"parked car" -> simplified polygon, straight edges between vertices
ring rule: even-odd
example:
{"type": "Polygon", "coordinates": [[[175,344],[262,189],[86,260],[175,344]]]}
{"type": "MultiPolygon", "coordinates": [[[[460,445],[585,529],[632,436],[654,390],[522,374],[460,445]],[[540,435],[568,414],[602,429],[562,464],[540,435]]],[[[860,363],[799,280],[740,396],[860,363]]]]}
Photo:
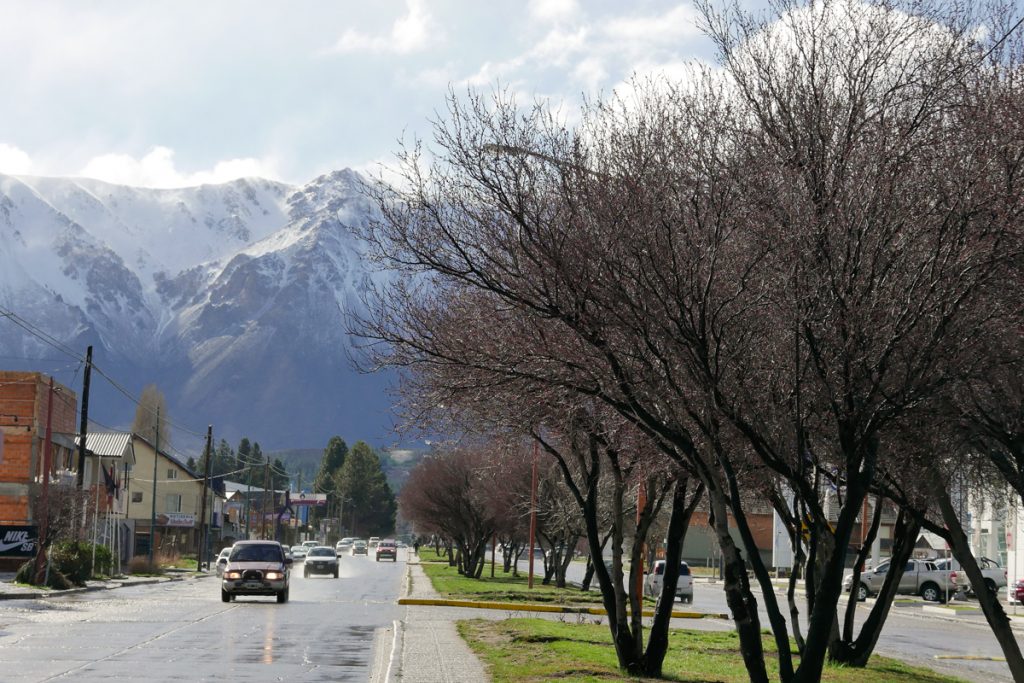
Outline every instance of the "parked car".
{"type": "MultiPolygon", "coordinates": [[[[908,560],[897,589],[898,594],[919,595],[928,601],[943,602],[958,591],[957,581],[957,572],[949,570],[939,570],[933,562],[924,560],[908,560]]],[[[862,572],[860,576],[860,583],[856,592],[857,599],[862,600],[879,592],[884,582],[890,566],[890,561],[886,560],[878,565],[875,569],[862,572]]],[[[845,576],[843,583],[843,591],[851,591],[852,574],[845,576]]]]}
{"type": "MultiPolygon", "coordinates": [[[[662,591],[666,562],[662,560],[657,560],[652,569],[646,576],[644,582],[644,594],[651,596],[660,596],[662,591]]],[[[681,562],[675,595],[684,603],[693,603],[693,578],[687,562],[681,562]]]]}
{"type": "Polygon", "coordinates": [[[339,564],[338,557],[334,549],[327,546],[318,546],[309,550],[304,565],[304,577],[307,578],[313,574],[332,574],[334,578],[338,578],[339,572],[339,564]]]}
{"type": "Polygon", "coordinates": [[[1012,594],[1012,598],[1015,602],[1019,603],[1024,604],[1024,579],[1020,579],[1015,583],[1014,588],[1012,594]]]}
{"type": "Polygon", "coordinates": [[[304,545],[296,545],[292,546],[290,550],[293,560],[298,561],[303,561],[307,554],[309,549],[304,545]]]}
{"type": "Polygon", "coordinates": [[[230,602],[240,595],[274,595],[279,603],[288,602],[291,559],[286,557],[282,545],[275,541],[238,541],[232,548],[222,577],[221,590],[222,602],[230,602]]]}
{"type": "MultiPolygon", "coordinates": [[[[988,589],[993,594],[998,595],[999,591],[1007,585],[1007,571],[995,561],[985,557],[979,557],[977,561],[988,589]]],[[[953,558],[943,558],[934,561],[937,569],[955,572],[955,581],[958,587],[968,593],[973,593],[973,588],[967,575],[958,561],[953,558]]]]}
{"type": "Polygon", "coordinates": [[[355,539],[351,537],[345,537],[338,541],[335,547],[336,551],[339,555],[344,552],[349,552],[352,546],[352,543],[355,539]]]}
{"type": "Polygon", "coordinates": [[[397,549],[396,542],[392,539],[383,539],[378,542],[376,549],[376,561],[379,562],[383,556],[384,559],[390,559],[394,562],[397,562],[397,549]]]}
{"type": "Polygon", "coordinates": [[[216,561],[216,572],[218,577],[222,576],[225,568],[228,562],[228,558],[231,552],[231,547],[226,547],[220,551],[216,561]]]}
{"type": "Polygon", "coordinates": [[[352,555],[368,555],[368,546],[366,541],[362,540],[355,540],[352,545],[351,552],[352,555]]]}

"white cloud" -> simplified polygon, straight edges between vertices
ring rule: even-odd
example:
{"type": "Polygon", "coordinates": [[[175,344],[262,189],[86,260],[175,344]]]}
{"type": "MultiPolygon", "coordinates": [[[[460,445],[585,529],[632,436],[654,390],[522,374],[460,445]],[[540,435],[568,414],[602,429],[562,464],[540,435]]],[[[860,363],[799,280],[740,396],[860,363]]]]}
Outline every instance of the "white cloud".
{"type": "Polygon", "coordinates": [[[0,173],[15,175],[22,174],[29,174],[32,170],[32,161],[29,155],[18,147],[4,143],[0,143],[0,173]]]}
{"type": "Polygon", "coordinates": [[[691,6],[680,5],[661,15],[655,16],[613,18],[603,25],[603,30],[611,41],[622,44],[657,46],[673,45],[684,39],[699,35],[696,21],[697,17],[695,10],[691,6]]]}
{"type": "Polygon", "coordinates": [[[542,22],[556,22],[572,18],[577,14],[579,7],[576,0],[530,0],[528,7],[528,12],[531,17],[542,22]]]}
{"type": "Polygon", "coordinates": [[[174,167],[174,150],[158,145],[139,160],[127,154],[105,154],[92,158],[77,175],[98,179],[113,183],[134,186],[164,188],[197,186],[195,185],[222,183],[242,177],[277,178],[273,160],[263,160],[252,158],[231,159],[217,162],[212,169],[185,174],[174,167]]]}
{"type": "Polygon", "coordinates": [[[349,29],[342,36],[327,53],[354,53],[363,52],[407,54],[421,50],[437,40],[440,35],[440,28],[424,6],[423,0],[406,0],[407,13],[396,19],[387,35],[372,35],[349,29]]]}

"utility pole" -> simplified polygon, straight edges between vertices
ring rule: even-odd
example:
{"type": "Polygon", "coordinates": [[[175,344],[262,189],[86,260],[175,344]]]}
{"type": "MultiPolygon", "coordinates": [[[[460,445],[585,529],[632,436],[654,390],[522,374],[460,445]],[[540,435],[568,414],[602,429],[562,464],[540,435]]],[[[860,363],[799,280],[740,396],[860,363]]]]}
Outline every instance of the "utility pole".
{"type": "Polygon", "coordinates": [[[262,531],[261,537],[265,539],[267,534],[266,528],[267,514],[267,506],[268,502],[267,498],[270,486],[270,468],[269,455],[266,456],[265,471],[264,486],[261,527],[262,531]]]}
{"type": "Polygon", "coordinates": [[[249,454],[245,455],[246,463],[246,482],[247,486],[245,502],[245,538],[249,540],[250,536],[251,498],[252,476],[252,464],[249,459],[249,454]]]}
{"type": "Polygon", "coordinates": [[[160,419],[160,409],[158,405],[156,412],[155,446],[153,472],[151,512],[151,517],[150,538],[148,560],[151,569],[154,562],[154,551],[156,531],[156,507],[157,485],[157,475],[159,455],[160,419]]]}
{"type": "Polygon", "coordinates": [[[203,557],[206,552],[208,527],[206,524],[206,510],[212,457],[211,452],[212,430],[212,425],[208,425],[208,429],[204,453],[205,461],[202,495],[201,510],[199,518],[200,530],[199,538],[197,540],[200,546],[197,550],[197,572],[200,570],[203,557]]]}
{"type": "Polygon", "coordinates": [[[49,389],[47,403],[47,416],[45,434],[42,490],[40,497],[40,531],[35,566],[35,580],[37,584],[41,582],[39,578],[43,575],[44,565],[46,558],[45,549],[47,540],[48,526],[48,500],[52,447],[52,425],[54,382],[52,376],[49,381],[49,389]]]}
{"type": "Polygon", "coordinates": [[[87,431],[89,395],[92,364],[92,356],[93,348],[90,344],[87,349],[83,381],[82,399],[78,456],[77,489],[83,489],[87,431]]]}

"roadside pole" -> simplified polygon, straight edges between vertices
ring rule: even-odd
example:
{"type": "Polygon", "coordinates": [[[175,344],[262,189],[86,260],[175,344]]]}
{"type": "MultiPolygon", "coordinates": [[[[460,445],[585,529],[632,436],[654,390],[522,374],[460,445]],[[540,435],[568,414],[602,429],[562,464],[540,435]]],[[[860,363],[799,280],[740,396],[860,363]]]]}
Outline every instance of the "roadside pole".
{"type": "Polygon", "coordinates": [[[88,409],[92,362],[92,356],[93,348],[90,344],[87,349],[83,379],[83,387],[82,398],[78,456],[77,486],[78,490],[83,488],[86,444],[88,420],[88,409]]]}
{"type": "Polygon", "coordinates": [[[36,584],[40,583],[40,577],[43,573],[46,554],[45,550],[48,530],[48,501],[52,447],[52,417],[53,409],[54,381],[52,376],[49,381],[49,389],[47,403],[47,416],[45,432],[43,475],[42,488],[40,498],[40,531],[34,572],[36,584]]]}
{"type": "Polygon", "coordinates": [[[148,560],[151,569],[154,562],[154,555],[156,528],[156,510],[157,480],[159,453],[160,419],[160,409],[157,405],[156,412],[155,444],[152,489],[151,514],[151,519],[148,560]]]}
{"type": "Polygon", "coordinates": [[[197,573],[201,570],[203,556],[206,552],[208,527],[206,523],[206,513],[207,499],[209,492],[209,484],[212,455],[211,453],[212,425],[208,425],[208,429],[204,453],[205,460],[203,484],[201,508],[199,519],[200,531],[197,541],[199,547],[196,554],[197,558],[197,573]]]}

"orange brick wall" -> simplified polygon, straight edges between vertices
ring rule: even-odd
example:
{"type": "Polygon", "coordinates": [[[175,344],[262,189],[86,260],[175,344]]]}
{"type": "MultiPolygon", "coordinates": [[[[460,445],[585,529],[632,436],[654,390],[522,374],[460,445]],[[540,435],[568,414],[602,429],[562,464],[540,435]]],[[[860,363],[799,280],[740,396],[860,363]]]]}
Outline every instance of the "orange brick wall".
{"type": "MultiPolygon", "coordinates": [[[[747,514],[746,518],[757,547],[761,550],[772,551],[772,534],[773,518],[771,514],[747,514]]],[[[690,521],[690,528],[698,527],[705,528],[708,524],[708,513],[697,509],[693,514],[690,521]]],[[[734,520],[730,515],[729,520],[729,529],[735,529],[736,525],[734,520]]]]}
{"type": "MultiPolygon", "coordinates": [[[[0,371],[0,425],[3,431],[3,459],[0,463],[0,523],[20,524],[31,521],[30,495],[35,489],[37,476],[41,474],[47,412],[49,377],[41,373],[0,371]]],[[[56,382],[53,409],[52,432],[72,435],[76,433],[77,398],[74,392],[56,382]]]]}

